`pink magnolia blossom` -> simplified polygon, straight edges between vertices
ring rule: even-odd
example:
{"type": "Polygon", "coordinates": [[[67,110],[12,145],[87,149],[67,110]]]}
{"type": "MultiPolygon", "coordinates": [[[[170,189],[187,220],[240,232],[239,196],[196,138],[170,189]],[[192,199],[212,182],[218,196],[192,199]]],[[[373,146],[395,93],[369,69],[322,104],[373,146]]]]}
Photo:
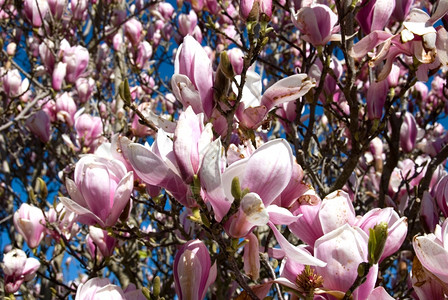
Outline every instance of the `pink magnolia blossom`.
{"type": "Polygon", "coordinates": [[[179,297],[180,300],[199,300],[204,299],[208,288],[216,279],[217,271],[216,262],[212,265],[209,253],[207,248],[201,240],[193,240],[188,242],[178,250],[174,262],[174,276],[176,293],[179,297]]]}
{"type": "Polygon", "coordinates": [[[103,230],[100,228],[93,226],[89,226],[89,233],[86,237],[86,242],[87,248],[92,258],[96,257],[101,260],[102,258],[106,258],[112,256],[117,242],[117,240],[111,236],[109,236],[107,231],[103,230]]]}
{"type": "Polygon", "coordinates": [[[291,15],[293,24],[298,28],[301,34],[301,38],[307,42],[311,43],[314,46],[322,46],[333,40],[340,40],[340,36],[335,33],[339,31],[339,26],[335,26],[338,20],[337,15],[326,5],[320,4],[316,4],[309,7],[304,7],[291,15]]]}
{"type": "Polygon", "coordinates": [[[420,208],[420,220],[422,223],[422,227],[424,228],[425,232],[434,232],[435,228],[439,221],[439,212],[438,210],[434,199],[428,191],[425,191],[423,194],[422,200],[420,208]]]}
{"type": "Polygon", "coordinates": [[[414,117],[410,112],[406,112],[404,118],[403,122],[400,129],[400,145],[402,149],[404,152],[409,153],[415,148],[415,145],[417,137],[418,130],[416,121],[414,117]]]}
{"type": "Polygon", "coordinates": [[[133,19],[128,20],[124,25],[125,34],[133,46],[137,46],[140,42],[142,36],[143,26],[140,21],[139,21],[135,18],[131,18],[133,19]]]}
{"type": "Polygon", "coordinates": [[[48,5],[47,1],[39,0],[25,0],[24,2],[24,6],[23,6],[25,14],[28,19],[33,27],[38,27],[42,26],[43,20],[44,19],[49,8],[48,5]]]}
{"type": "Polygon", "coordinates": [[[66,75],[66,72],[67,64],[62,62],[59,62],[53,71],[52,78],[52,86],[54,90],[59,91],[61,90],[62,84],[66,75]]]}
{"type": "Polygon", "coordinates": [[[437,225],[434,233],[428,234],[421,236],[415,236],[413,239],[413,247],[416,255],[421,264],[429,273],[433,275],[446,287],[448,287],[448,271],[444,264],[448,259],[448,219],[446,219],[441,226],[437,225]]]}
{"type": "Polygon", "coordinates": [[[204,112],[208,119],[211,116],[213,108],[213,71],[211,62],[204,49],[192,36],[188,35],[184,38],[184,41],[177,51],[175,61],[175,73],[172,78],[171,84],[176,98],[186,107],[191,105],[195,113],[199,113],[204,112]]]}
{"type": "Polygon", "coordinates": [[[381,139],[377,137],[375,137],[370,143],[370,152],[372,153],[375,164],[375,169],[377,172],[381,172],[383,168],[383,143],[381,139]]]}
{"type": "Polygon", "coordinates": [[[287,208],[293,210],[292,207],[295,207],[303,200],[307,201],[308,203],[320,201],[314,190],[311,186],[307,184],[303,181],[304,177],[304,172],[300,165],[293,161],[293,169],[292,173],[291,178],[288,184],[285,188],[273,203],[281,207],[287,208]]]}
{"type": "Polygon", "coordinates": [[[62,234],[68,241],[72,235],[76,235],[79,228],[76,222],[76,214],[70,211],[66,210],[62,203],[58,203],[55,207],[51,207],[45,214],[47,219],[49,223],[53,223],[57,226],[58,230],[54,230],[51,228],[46,228],[47,234],[51,235],[54,239],[58,241],[62,234]]]}
{"type": "Polygon", "coordinates": [[[240,12],[242,16],[245,20],[250,20],[254,19],[258,20],[259,16],[262,14],[266,15],[269,20],[272,16],[272,0],[241,0],[240,3],[240,12]],[[256,14],[254,15],[251,14],[256,14]]]}
{"type": "Polygon", "coordinates": [[[237,48],[233,48],[229,50],[228,49],[227,53],[229,57],[230,62],[236,75],[240,75],[242,71],[244,63],[244,54],[241,49],[237,48]]]}
{"type": "Polygon", "coordinates": [[[249,242],[244,246],[244,254],[243,258],[244,262],[244,271],[246,275],[250,276],[252,280],[256,281],[259,277],[260,265],[259,242],[257,237],[252,233],[251,233],[246,236],[246,240],[249,242]]]}
{"type": "Polygon", "coordinates": [[[411,282],[414,289],[415,293],[419,300],[425,300],[442,299],[446,298],[446,294],[444,293],[444,289],[447,290],[447,286],[445,285],[436,277],[428,270],[424,267],[417,257],[414,257],[412,264],[412,269],[410,273],[411,282]]]}
{"type": "MultiPolygon", "coordinates": [[[[188,186],[182,179],[178,168],[173,149],[173,142],[162,129],[159,128],[155,142],[150,146],[146,146],[128,141],[122,144],[122,150],[123,156],[127,159],[138,176],[144,183],[164,188],[178,201],[182,204],[188,207],[193,207],[197,205],[191,198],[191,192],[188,186]]],[[[123,137],[121,140],[124,141],[123,137]]]]}
{"type": "Polygon", "coordinates": [[[56,99],[56,106],[57,118],[62,122],[63,122],[67,123],[70,127],[74,125],[75,119],[75,115],[77,110],[77,106],[74,100],[71,95],[67,92],[65,92],[61,95],[59,95],[56,99]]]}
{"type": "Polygon", "coordinates": [[[412,5],[414,2],[414,0],[396,0],[395,3],[395,7],[391,17],[395,18],[398,21],[404,21],[409,13],[410,10],[412,5]]]}
{"type": "Polygon", "coordinates": [[[90,98],[94,89],[95,85],[95,83],[94,79],[89,77],[90,78],[78,78],[76,81],[76,89],[79,101],[80,99],[81,103],[83,103],[87,102],[90,98]]]}
{"type": "Polygon", "coordinates": [[[26,77],[23,81],[20,72],[16,69],[6,71],[0,68],[0,79],[3,86],[4,91],[8,97],[12,98],[20,96],[28,90],[29,86],[29,81],[26,77]]]}
{"type": "Polygon", "coordinates": [[[94,300],[100,300],[104,299],[115,300],[145,300],[146,298],[140,290],[136,289],[134,285],[130,284],[124,291],[118,286],[111,283],[109,279],[96,277],[91,279],[86,282],[79,285],[76,293],[75,300],[83,300],[87,299],[94,300]]]}
{"type": "Polygon", "coordinates": [[[375,119],[381,119],[383,113],[383,109],[387,98],[389,88],[389,84],[387,80],[377,82],[375,81],[371,82],[367,92],[366,98],[367,106],[368,118],[372,120],[375,119]]]}
{"type": "Polygon", "coordinates": [[[370,1],[363,1],[361,4],[361,8],[356,15],[356,19],[360,25],[362,30],[367,34],[375,30],[383,30],[384,28],[389,22],[390,17],[394,11],[396,5],[395,1],[381,0],[374,0],[370,1]]]}
{"type": "MultiPolygon", "coordinates": [[[[252,71],[248,71],[246,75],[246,82],[242,91],[242,98],[235,114],[242,126],[249,129],[256,129],[261,125],[267,114],[270,110],[282,104],[293,101],[300,97],[304,96],[311,88],[315,86],[314,80],[310,80],[306,74],[296,74],[280,80],[268,88],[262,96],[262,87],[260,75],[252,71]]],[[[238,93],[238,87],[233,83],[232,88],[235,93],[238,93]]],[[[236,81],[240,82],[240,76],[235,76],[236,81]]]]}
{"type": "Polygon", "coordinates": [[[75,169],[74,181],[66,177],[66,188],[71,198],[60,197],[61,202],[65,205],[67,209],[78,214],[78,221],[85,224],[92,225],[97,224],[103,227],[108,227],[116,224],[125,207],[129,205],[130,197],[133,187],[133,172],[128,172],[122,162],[113,159],[109,159],[90,154],[82,157],[77,163],[75,169]]]}
{"type": "Polygon", "coordinates": [[[184,37],[188,35],[193,35],[194,30],[197,25],[197,16],[194,10],[190,10],[189,14],[180,14],[178,18],[179,28],[179,33],[184,37]]]}
{"type": "MultiPolygon", "coordinates": [[[[315,242],[314,249],[314,253],[317,258],[328,263],[325,267],[316,266],[316,272],[323,277],[323,288],[335,291],[340,291],[344,293],[349,289],[357,277],[358,273],[357,270],[360,263],[367,261],[368,250],[367,247],[369,236],[358,227],[353,227],[348,224],[344,225],[324,235],[315,242]]],[[[353,292],[353,299],[366,299],[373,289],[376,281],[378,270],[378,265],[374,265],[370,269],[365,282],[353,292]]]]}
{"type": "Polygon", "coordinates": [[[153,51],[152,46],[146,41],[142,41],[144,42],[139,43],[137,47],[137,51],[135,60],[135,64],[137,68],[142,69],[146,67],[153,53],[153,51]]]}
{"type": "Polygon", "coordinates": [[[289,225],[290,230],[299,238],[312,246],[315,245],[315,241],[323,235],[332,231],[346,224],[353,225],[355,224],[356,218],[354,208],[351,200],[348,194],[340,189],[324,197],[322,203],[318,197],[314,197],[304,196],[295,214],[302,214],[302,217],[297,220],[298,221],[290,224],[289,225]]]}
{"type": "Polygon", "coordinates": [[[26,122],[26,127],[44,143],[46,143],[50,140],[51,134],[50,122],[50,118],[47,113],[43,110],[39,110],[34,114],[29,117],[26,122]]]}
{"type": "Polygon", "coordinates": [[[272,204],[282,191],[288,184],[292,174],[293,159],[291,149],[285,140],[281,139],[275,139],[259,147],[249,158],[240,160],[234,163],[225,170],[221,179],[223,192],[226,200],[221,200],[222,204],[225,201],[231,203],[235,200],[232,194],[232,180],[238,179],[242,190],[246,190],[250,191],[242,197],[239,209],[225,224],[225,228],[229,235],[233,237],[242,237],[246,236],[257,226],[269,225],[273,231],[276,238],[282,249],[288,257],[291,256],[296,260],[311,265],[324,265],[325,263],[315,258],[308,252],[289,243],[276,228],[275,225],[280,224],[288,225],[296,221],[300,217],[292,215],[290,211],[285,208],[272,204]]]}
{"type": "Polygon", "coordinates": [[[394,35],[388,32],[379,30],[373,31],[353,46],[351,50],[351,54],[354,58],[359,59],[364,58],[369,51],[382,44],[383,45],[377,53],[373,56],[369,62],[369,66],[379,66],[385,59],[385,63],[377,79],[380,81],[385,79],[391,71],[393,63],[396,57],[402,54],[416,58],[421,64],[417,71],[417,75],[420,80],[427,80],[427,74],[429,69],[442,65],[448,64],[448,57],[446,51],[446,44],[448,41],[448,36],[445,29],[440,26],[437,30],[432,26],[448,12],[448,0],[440,0],[432,17],[422,10],[414,8],[410,13],[406,22],[403,22],[403,29],[398,33],[394,35]]]}
{"type": "Polygon", "coordinates": [[[291,176],[292,170],[292,152],[287,142],[281,139],[276,139],[265,144],[258,148],[249,158],[238,161],[234,163],[226,169],[222,176],[222,183],[224,192],[227,199],[232,203],[234,199],[231,191],[233,178],[238,177],[242,191],[247,188],[250,193],[246,194],[241,200],[240,211],[229,220],[227,224],[230,235],[237,237],[245,236],[253,227],[267,224],[269,217],[268,212],[265,208],[273,202],[287,185],[291,176]]]}
{"type": "Polygon", "coordinates": [[[434,188],[435,197],[438,207],[445,217],[448,217],[448,176],[443,176],[438,182],[434,188]]]}
{"type": "Polygon", "coordinates": [[[62,16],[67,6],[67,1],[65,0],[48,0],[48,5],[51,13],[54,19],[61,19],[62,16]]]}
{"type": "Polygon", "coordinates": [[[70,2],[70,6],[73,16],[74,19],[77,20],[84,20],[87,16],[87,10],[89,3],[89,1],[85,0],[71,0],[70,2]]]}
{"type": "Polygon", "coordinates": [[[388,207],[383,209],[377,208],[372,209],[359,219],[357,221],[354,225],[358,226],[366,232],[366,234],[369,234],[369,229],[382,222],[386,222],[388,225],[388,235],[382,256],[381,257],[380,262],[397,251],[398,251],[404,241],[406,237],[407,231],[407,217],[401,217],[390,207],[388,207]]]}
{"type": "Polygon", "coordinates": [[[175,11],[174,7],[169,3],[167,2],[161,2],[157,4],[157,9],[160,13],[162,17],[166,20],[171,20],[172,17],[175,11]]]}
{"type": "Polygon", "coordinates": [[[3,260],[4,284],[4,288],[6,293],[10,293],[12,294],[18,291],[22,283],[33,279],[36,273],[40,266],[40,262],[34,258],[28,258],[25,252],[19,249],[13,249],[4,255],[3,260]]]}
{"type": "Polygon", "coordinates": [[[9,42],[11,43],[8,43],[6,48],[6,52],[9,56],[14,57],[16,53],[17,48],[17,44],[13,42],[9,42]]]}
{"type": "Polygon", "coordinates": [[[231,200],[226,198],[222,185],[223,183],[222,178],[222,174],[225,168],[225,157],[223,157],[223,151],[220,138],[219,138],[210,144],[202,160],[202,164],[199,172],[199,176],[205,201],[210,203],[213,209],[215,216],[215,218],[219,223],[229,210],[232,203],[231,200]]]}
{"type": "Polygon", "coordinates": [[[45,220],[43,212],[37,207],[32,206],[24,202],[20,207],[14,214],[13,221],[14,219],[14,225],[16,229],[23,237],[27,243],[30,248],[36,248],[40,243],[44,236],[45,230],[45,220]]]}
{"type": "Polygon", "coordinates": [[[98,139],[101,135],[103,131],[103,124],[101,118],[99,117],[86,114],[82,114],[76,118],[74,126],[77,134],[77,138],[80,144],[81,145],[89,148],[93,151],[96,147],[98,142],[98,139]]]}
{"type": "MultiPolygon", "coordinates": [[[[327,99],[333,99],[333,97],[338,90],[337,81],[331,76],[325,76],[323,87],[323,93],[319,98],[324,104],[327,99]]],[[[310,67],[309,76],[319,82],[322,75],[323,65],[320,59],[316,59],[315,63],[310,67]]],[[[341,61],[337,57],[333,56],[331,59],[330,66],[334,73],[337,78],[340,78],[343,73],[343,66],[341,61]]],[[[295,121],[295,115],[289,114],[288,120],[291,120],[293,116],[295,121]]]]}
{"type": "Polygon", "coordinates": [[[39,51],[39,55],[43,65],[44,65],[47,70],[48,71],[52,73],[54,68],[55,62],[55,57],[52,51],[50,50],[54,48],[54,43],[48,39],[44,39],[41,44],[40,44],[38,49],[39,51]]]}
{"type": "Polygon", "coordinates": [[[70,47],[67,41],[63,40],[61,43],[61,49],[62,61],[67,64],[66,69],[66,75],[65,79],[70,83],[75,83],[78,78],[81,77],[86,70],[88,66],[90,55],[87,49],[81,46],[76,46],[70,47]]]}
{"type": "MultiPolygon", "coordinates": [[[[133,120],[131,124],[131,130],[134,136],[143,137],[153,134],[154,132],[153,130],[144,124],[140,124],[140,118],[136,113],[133,118],[133,120]]],[[[139,103],[138,110],[146,117],[147,117],[149,113],[148,112],[153,109],[153,106],[151,102],[144,102],[140,104],[139,103]]]]}
{"type": "Polygon", "coordinates": [[[174,135],[174,139],[173,148],[177,163],[181,174],[186,183],[191,183],[193,179],[193,175],[198,174],[204,156],[208,146],[212,142],[213,136],[212,125],[209,123],[204,126],[204,115],[200,114],[196,115],[191,107],[188,107],[185,112],[182,112],[179,118],[174,135]]]}

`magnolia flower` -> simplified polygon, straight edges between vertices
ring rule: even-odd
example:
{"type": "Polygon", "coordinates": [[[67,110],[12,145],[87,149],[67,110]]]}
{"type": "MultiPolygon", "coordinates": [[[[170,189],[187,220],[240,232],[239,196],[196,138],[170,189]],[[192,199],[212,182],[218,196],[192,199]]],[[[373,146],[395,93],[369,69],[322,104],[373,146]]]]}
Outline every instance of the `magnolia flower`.
{"type": "Polygon", "coordinates": [[[42,26],[43,20],[44,19],[49,8],[47,1],[39,0],[25,0],[24,2],[24,6],[23,6],[25,14],[28,19],[33,27],[38,27],[42,26]]]}
{"type": "Polygon", "coordinates": [[[208,118],[211,116],[213,108],[213,74],[212,63],[204,49],[190,34],[184,37],[183,42],[176,52],[175,65],[175,73],[172,78],[171,83],[174,95],[182,103],[184,107],[192,106],[193,110],[196,114],[203,112],[208,118]]]}
{"type": "Polygon", "coordinates": [[[212,266],[211,263],[210,256],[207,248],[201,240],[193,240],[186,243],[177,253],[174,262],[174,275],[176,294],[179,296],[180,300],[199,300],[204,299],[208,288],[216,279],[217,271],[216,262],[212,266]]]}
{"type": "Polygon", "coordinates": [[[382,44],[383,44],[378,53],[374,55],[369,62],[369,66],[379,66],[385,59],[385,63],[377,79],[379,81],[384,80],[390,72],[395,58],[401,54],[403,54],[414,57],[421,63],[417,71],[417,75],[420,80],[427,80],[427,73],[428,69],[439,66],[441,64],[446,65],[448,62],[448,56],[446,50],[446,45],[448,42],[448,36],[446,30],[442,27],[435,29],[434,24],[442,18],[448,11],[448,0],[440,0],[434,13],[430,16],[422,10],[414,8],[410,13],[406,22],[403,22],[403,30],[394,35],[384,31],[377,30],[373,31],[353,46],[351,50],[351,54],[354,58],[359,59],[364,58],[369,51],[382,44]],[[434,62],[434,66],[428,66],[434,62]]]}
{"type": "Polygon", "coordinates": [[[445,285],[448,285],[448,269],[446,268],[446,264],[442,263],[448,261],[448,219],[446,219],[441,226],[437,225],[434,233],[428,234],[421,236],[415,236],[413,239],[413,247],[416,255],[422,266],[432,274],[445,285]]]}
{"type": "Polygon", "coordinates": [[[194,10],[190,10],[189,14],[180,14],[178,18],[179,28],[179,33],[184,37],[190,34],[191,35],[193,34],[194,30],[197,25],[197,16],[194,10]]]}
{"type": "Polygon", "coordinates": [[[388,225],[388,234],[385,246],[380,261],[391,255],[396,252],[400,248],[406,237],[407,231],[407,217],[399,217],[398,213],[394,211],[392,207],[388,207],[383,209],[375,208],[366,213],[363,217],[359,218],[355,224],[357,226],[364,230],[369,235],[369,229],[382,222],[386,222],[388,225]]]}
{"type": "Polygon", "coordinates": [[[37,207],[31,206],[27,203],[23,203],[20,207],[14,214],[14,225],[16,229],[24,238],[30,248],[36,248],[40,243],[44,236],[45,228],[45,218],[42,210],[37,207]]]}
{"type": "Polygon", "coordinates": [[[279,224],[288,225],[298,220],[299,216],[295,216],[288,210],[273,204],[274,200],[278,197],[288,184],[292,175],[293,163],[293,158],[291,148],[284,139],[277,139],[269,142],[258,148],[249,158],[240,160],[234,163],[225,170],[221,179],[223,192],[225,196],[225,200],[219,200],[224,204],[226,200],[230,203],[234,202],[235,184],[235,180],[239,180],[241,191],[245,190],[249,192],[243,196],[240,203],[239,210],[226,222],[225,227],[229,235],[237,238],[246,236],[257,226],[269,225],[273,231],[276,238],[281,247],[288,257],[292,257],[299,262],[311,265],[325,265],[325,263],[315,258],[308,252],[302,248],[291,245],[283,236],[275,226],[279,224]]]}
{"type": "Polygon", "coordinates": [[[47,233],[52,236],[55,240],[59,240],[62,234],[68,241],[71,238],[72,234],[75,235],[79,229],[76,223],[76,214],[70,211],[67,211],[62,203],[58,203],[55,207],[51,207],[45,214],[47,218],[49,223],[53,223],[57,226],[58,230],[53,230],[51,227],[46,229],[47,233]]]}
{"type": "Polygon", "coordinates": [[[71,198],[61,197],[59,198],[66,208],[78,214],[78,220],[82,223],[92,225],[97,224],[103,227],[113,226],[118,220],[126,206],[129,205],[130,197],[133,187],[133,172],[127,172],[126,167],[118,160],[105,158],[91,154],[83,156],[76,164],[74,181],[66,177],[66,188],[71,198]]]}
{"type": "Polygon", "coordinates": [[[66,8],[67,4],[66,0],[47,0],[50,11],[53,16],[54,19],[60,19],[62,16],[66,8]]]}
{"type": "Polygon", "coordinates": [[[182,112],[179,118],[174,135],[174,139],[173,148],[177,163],[181,174],[186,183],[191,183],[194,175],[198,173],[201,166],[202,160],[209,145],[212,141],[213,135],[211,122],[204,126],[204,115],[200,114],[196,115],[191,107],[188,107],[185,112],[182,112]]]}
{"type": "MultiPolygon", "coordinates": [[[[400,130],[400,145],[403,151],[407,153],[410,153],[415,147],[415,145],[417,137],[418,130],[416,121],[414,117],[410,112],[406,112],[400,130]]],[[[399,113],[397,113],[397,114],[399,118],[399,113]]]]}
{"type": "Polygon", "coordinates": [[[83,20],[85,17],[87,13],[87,10],[89,3],[87,0],[71,0],[70,3],[71,4],[70,6],[73,16],[74,19],[79,20],[83,20]]]}
{"type": "Polygon", "coordinates": [[[14,69],[7,71],[1,68],[0,71],[0,79],[3,86],[4,91],[8,97],[12,98],[20,96],[28,90],[29,86],[29,81],[26,77],[22,82],[22,78],[19,71],[16,69],[14,69]]]}
{"type": "Polygon", "coordinates": [[[87,299],[94,300],[100,300],[104,299],[113,300],[145,300],[146,298],[140,290],[136,289],[134,285],[132,284],[126,288],[125,292],[118,286],[111,283],[109,279],[105,278],[100,278],[96,277],[89,280],[85,283],[79,285],[76,293],[75,300],[83,300],[87,299]]]}
{"type": "Polygon", "coordinates": [[[34,114],[29,117],[26,122],[26,127],[44,143],[48,142],[50,140],[51,134],[50,122],[50,118],[47,113],[43,110],[39,110],[34,114]]]}
{"type": "Polygon", "coordinates": [[[82,114],[76,118],[74,126],[77,134],[77,139],[80,145],[91,148],[91,150],[95,149],[98,139],[103,131],[103,124],[101,118],[97,116],[93,116],[88,114],[82,114]]]}
{"type": "Polygon", "coordinates": [[[370,83],[370,86],[367,92],[366,99],[367,105],[368,119],[381,119],[383,111],[384,106],[388,95],[389,85],[388,80],[384,80],[378,82],[374,81],[370,83]]]}
{"type": "Polygon", "coordinates": [[[92,258],[98,257],[100,259],[109,257],[113,254],[117,240],[111,236],[109,236],[107,231],[101,229],[93,226],[89,226],[89,233],[86,237],[87,244],[87,248],[92,258]]]}
{"type": "Polygon", "coordinates": [[[439,180],[434,188],[435,198],[437,202],[438,206],[440,210],[446,218],[448,215],[448,176],[444,176],[439,180]]]}
{"type": "Polygon", "coordinates": [[[266,15],[268,19],[270,19],[272,15],[272,0],[241,0],[240,3],[240,12],[242,16],[245,20],[251,21],[254,20],[258,20],[261,15],[262,14],[266,15]]]}
{"type": "MultiPolygon", "coordinates": [[[[262,96],[262,87],[260,75],[252,71],[248,71],[246,75],[246,82],[243,88],[241,101],[235,114],[239,121],[239,124],[245,128],[254,129],[258,128],[262,123],[270,110],[284,103],[293,101],[307,94],[310,89],[315,86],[314,80],[309,79],[306,74],[296,74],[283,79],[275,83],[267,89],[262,96]]],[[[232,84],[232,88],[234,93],[238,94],[238,88],[236,84],[232,84]]],[[[240,76],[235,76],[235,81],[240,82],[240,76]]]]}
{"type": "Polygon", "coordinates": [[[65,92],[63,94],[58,96],[56,99],[56,107],[57,117],[61,122],[65,122],[66,123],[70,126],[74,126],[73,125],[75,121],[75,115],[77,110],[77,106],[74,100],[69,93],[65,92]]]}
{"type": "Polygon", "coordinates": [[[342,190],[338,190],[326,196],[322,202],[317,196],[312,198],[308,196],[303,197],[297,210],[293,213],[303,215],[296,222],[292,223],[288,226],[293,233],[302,240],[312,246],[314,245],[316,240],[325,234],[330,232],[346,224],[354,225],[356,218],[354,208],[351,200],[348,194],[342,190]]]}
{"type": "Polygon", "coordinates": [[[78,78],[76,81],[76,88],[79,100],[83,103],[87,102],[89,100],[94,88],[95,84],[95,83],[94,79],[89,77],[90,78],[78,78]]]}
{"type": "Polygon", "coordinates": [[[155,142],[151,146],[147,145],[146,146],[136,143],[131,143],[131,141],[121,138],[121,150],[123,155],[129,162],[136,174],[143,182],[152,186],[156,186],[164,188],[178,201],[182,204],[188,207],[193,207],[197,205],[191,198],[191,191],[182,178],[178,168],[173,149],[173,142],[164,130],[159,128],[155,142]]]}
{"type": "Polygon", "coordinates": [[[22,283],[33,279],[36,273],[40,266],[40,262],[34,258],[27,258],[25,252],[19,249],[13,249],[4,255],[3,261],[4,283],[5,293],[14,293],[18,291],[22,283]]]}
{"type": "Polygon", "coordinates": [[[370,0],[368,1],[364,0],[361,4],[361,8],[356,15],[356,19],[361,27],[362,30],[367,34],[375,30],[383,30],[384,28],[389,22],[390,17],[395,9],[396,3],[395,1],[383,0],[370,0]]]}
{"type": "Polygon", "coordinates": [[[70,83],[75,83],[77,79],[81,77],[86,70],[88,66],[90,55],[87,49],[81,46],[75,46],[71,47],[65,39],[61,43],[61,50],[60,55],[62,56],[62,60],[66,65],[66,75],[65,80],[70,83]]]}
{"type": "Polygon", "coordinates": [[[304,7],[297,11],[296,13],[292,12],[291,17],[293,23],[299,30],[301,34],[301,38],[307,42],[311,43],[314,46],[322,46],[326,44],[330,41],[339,41],[341,36],[336,34],[339,30],[339,26],[335,26],[338,21],[338,16],[326,5],[316,4],[309,7],[304,7]]]}
{"type": "MultiPolygon", "coordinates": [[[[314,255],[328,264],[324,267],[316,266],[316,273],[323,277],[323,288],[334,291],[339,291],[345,293],[351,286],[357,277],[359,264],[367,261],[368,250],[367,247],[369,236],[358,227],[352,227],[348,223],[320,237],[315,243],[314,248],[314,255]]],[[[353,292],[353,299],[366,299],[373,289],[376,281],[378,270],[378,265],[375,265],[370,268],[366,281],[353,292]]]]}
{"type": "Polygon", "coordinates": [[[139,21],[135,18],[131,18],[133,19],[128,20],[124,25],[125,34],[133,46],[135,46],[139,44],[141,39],[143,28],[143,26],[140,21],[139,21]]]}

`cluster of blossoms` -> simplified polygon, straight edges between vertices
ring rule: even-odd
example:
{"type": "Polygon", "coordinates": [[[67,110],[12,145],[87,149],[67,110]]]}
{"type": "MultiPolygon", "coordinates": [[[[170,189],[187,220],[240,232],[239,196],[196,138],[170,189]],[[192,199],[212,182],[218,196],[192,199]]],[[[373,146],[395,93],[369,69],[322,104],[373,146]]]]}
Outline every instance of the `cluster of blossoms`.
{"type": "Polygon", "coordinates": [[[76,299],[206,299],[263,299],[267,297],[297,299],[442,299],[448,296],[448,219],[448,174],[443,166],[448,156],[448,136],[442,122],[448,113],[446,67],[448,63],[447,0],[430,1],[406,0],[321,1],[279,0],[196,0],[174,1],[74,0],[36,0],[0,1],[0,21],[2,46],[0,76],[0,151],[2,159],[0,176],[1,228],[10,235],[3,254],[2,283],[5,297],[76,299]],[[70,269],[75,264],[84,274],[76,278],[70,269]]]}

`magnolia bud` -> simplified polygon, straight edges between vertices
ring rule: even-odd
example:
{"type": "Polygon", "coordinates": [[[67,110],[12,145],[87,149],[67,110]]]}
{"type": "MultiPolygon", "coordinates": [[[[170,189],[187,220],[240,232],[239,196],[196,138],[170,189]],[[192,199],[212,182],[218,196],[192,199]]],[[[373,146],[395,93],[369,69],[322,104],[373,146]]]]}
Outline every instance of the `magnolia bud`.
{"type": "Polygon", "coordinates": [[[388,225],[386,222],[382,222],[378,224],[372,229],[369,229],[370,235],[369,233],[368,250],[369,250],[368,259],[369,263],[373,265],[378,263],[384,250],[388,234],[388,225]]]}
{"type": "Polygon", "coordinates": [[[232,181],[231,187],[231,191],[232,195],[235,199],[241,199],[242,197],[240,182],[238,177],[234,177],[232,181]]]}

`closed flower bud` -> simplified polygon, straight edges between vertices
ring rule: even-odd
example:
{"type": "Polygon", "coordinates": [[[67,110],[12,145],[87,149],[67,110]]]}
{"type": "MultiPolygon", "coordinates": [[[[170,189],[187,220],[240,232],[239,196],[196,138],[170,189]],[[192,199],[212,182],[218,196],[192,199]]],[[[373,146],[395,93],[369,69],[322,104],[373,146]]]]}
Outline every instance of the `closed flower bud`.
{"type": "Polygon", "coordinates": [[[370,234],[369,236],[368,247],[369,253],[368,257],[369,263],[373,264],[377,264],[381,257],[385,247],[388,234],[388,224],[385,222],[381,222],[372,229],[369,230],[370,234]]]}

